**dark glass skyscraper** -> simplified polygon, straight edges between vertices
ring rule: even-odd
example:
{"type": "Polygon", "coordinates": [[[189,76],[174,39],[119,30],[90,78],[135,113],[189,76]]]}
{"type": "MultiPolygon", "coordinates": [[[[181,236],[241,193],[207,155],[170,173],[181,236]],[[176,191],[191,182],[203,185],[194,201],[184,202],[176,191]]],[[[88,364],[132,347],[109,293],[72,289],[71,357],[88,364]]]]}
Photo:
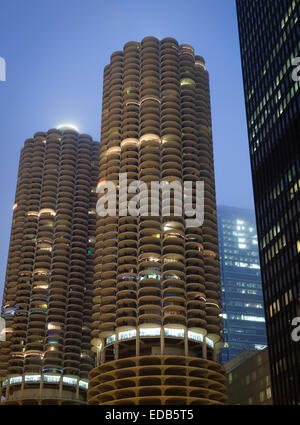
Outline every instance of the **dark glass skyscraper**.
{"type": "Polygon", "coordinates": [[[300,404],[300,344],[291,339],[292,319],[297,316],[297,299],[300,288],[299,259],[300,253],[300,157],[299,153],[300,113],[299,83],[292,60],[299,55],[299,43],[300,35],[299,22],[300,0],[237,0],[237,7],[249,140],[259,245],[267,330],[274,401],[275,404],[300,404]]]}
{"type": "Polygon", "coordinates": [[[218,206],[218,216],[219,244],[222,292],[224,345],[221,354],[221,361],[225,363],[245,349],[250,350],[259,350],[265,348],[267,344],[266,339],[264,311],[258,250],[255,217],[254,212],[250,210],[226,206],[218,206]]]}

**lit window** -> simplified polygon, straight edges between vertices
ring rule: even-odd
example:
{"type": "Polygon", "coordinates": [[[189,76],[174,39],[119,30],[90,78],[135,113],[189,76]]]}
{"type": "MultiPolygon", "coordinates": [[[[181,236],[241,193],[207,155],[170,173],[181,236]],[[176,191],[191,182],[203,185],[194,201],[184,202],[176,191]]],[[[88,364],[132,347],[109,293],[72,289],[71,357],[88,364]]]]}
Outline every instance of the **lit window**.
{"type": "Polygon", "coordinates": [[[183,337],[184,337],[184,329],[169,328],[165,328],[164,331],[164,335],[166,336],[183,337]]]}
{"type": "Polygon", "coordinates": [[[190,78],[183,78],[182,80],[181,78],[180,85],[180,86],[184,86],[189,85],[195,86],[195,81],[190,78]]]}
{"type": "Polygon", "coordinates": [[[15,311],[20,307],[13,307],[15,308],[10,308],[5,310],[3,314],[4,315],[5,315],[9,314],[14,315],[15,311]]]}
{"type": "Polygon", "coordinates": [[[45,284],[46,285],[35,285],[34,288],[41,289],[48,289],[49,285],[45,284]]]}
{"type": "Polygon", "coordinates": [[[50,246],[45,245],[47,244],[40,244],[36,247],[40,250],[43,251],[50,252],[52,251],[52,247],[50,246]]]}
{"type": "Polygon", "coordinates": [[[39,213],[39,217],[40,216],[43,214],[50,214],[52,216],[56,216],[56,212],[52,209],[50,209],[44,208],[46,209],[41,209],[39,213]]]}
{"type": "Polygon", "coordinates": [[[201,333],[190,331],[188,331],[188,338],[194,340],[202,342],[203,340],[203,335],[201,333]]]}
{"type": "Polygon", "coordinates": [[[44,382],[53,383],[59,383],[60,381],[61,376],[57,375],[44,375],[44,382]]]}
{"type": "Polygon", "coordinates": [[[152,96],[147,96],[145,97],[141,100],[140,105],[144,102],[150,100],[155,101],[159,103],[161,103],[158,97],[152,96]]]}
{"type": "Polygon", "coordinates": [[[88,388],[88,382],[81,380],[79,382],[79,387],[87,390],[88,388]]]}
{"type": "Polygon", "coordinates": [[[119,153],[120,151],[120,147],[111,147],[111,148],[107,150],[107,155],[109,155],[113,153],[119,153]]]}
{"type": "Polygon", "coordinates": [[[206,337],[206,344],[211,347],[213,348],[214,344],[213,340],[209,339],[211,338],[206,337]]]}
{"type": "Polygon", "coordinates": [[[124,139],[121,143],[121,148],[122,148],[127,145],[136,145],[140,142],[136,139],[132,139],[128,138],[129,139],[124,139]]]}
{"type": "Polygon", "coordinates": [[[115,336],[114,334],[106,338],[106,345],[111,344],[109,343],[115,342],[116,337],[115,336]]]}
{"type": "Polygon", "coordinates": [[[49,275],[49,271],[46,269],[37,269],[32,273],[35,274],[42,276],[47,276],[49,275]]]}
{"type": "Polygon", "coordinates": [[[201,62],[199,61],[195,61],[195,66],[201,66],[205,71],[206,69],[205,65],[201,62]]]}
{"type": "Polygon", "coordinates": [[[258,322],[265,322],[265,321],[264,317],[253,316],[241,315],[241,320],[253,321],[258,322]]]}
{"type": "Polygon", "coordinates": [[[254,347],[256,350],[262,350],[267,347],[266,346],[266,345],[259,344],[255,344],[254,347]]]}
{"type": "Polygon", "coordinates": [[[41,377],[41,375],[25,375],[25,382],[39,382],[41,377]]]}
{"type": "Polygon", "coordinates": [[[145,275],[140,277],[139,280],[148,279],[156,279],[160,280],[161,278],[162,277],[158,274],[145,274],[145,275]]]}
{"type": "Polygon", "coordinates": [[[10,378],[10,384],[14,384],[21,383],[22,381],[22,376],[18,376],[20,377],[14,377],[10,378]]]}
{"type": "Polygon", "coordinates": [[[34,216],[38,217],[39,216],[39,212],[34,211],[30,211],[25,215],[30,216],[34,216]]]}
{"type": "Polygon", "coordinates": [[[119,331],[118,338],[120,340],[127,339],[136,337],[136,331],[135,329],[131,329],[131,330],[120,332],[119,331]]]}
{"type": "Polygon", "coordinates": [[[140,336],[160,336],[161,330],[160,328],[141,328],[140,331],[140,336]]]}
{"type": "Polygon", "coordinates": [[[100,179],[97,186],[97,193],[100,192],[100,187],[104,185],[105,185],[106,181],[106,179],[102,178],[104,179],[100,179]]]}
{"type": "Polygon", "coordinates": [[[69,385],[75,385],[76,387],[77,383],[77,379],[68,377],[63,377],[63,383],[69,385]]]}
{"type": "Polygon", "coordinates": [[[257,264],[250,264],[250,268],[256,269],[260,269],[260,266],[257,264]]]}

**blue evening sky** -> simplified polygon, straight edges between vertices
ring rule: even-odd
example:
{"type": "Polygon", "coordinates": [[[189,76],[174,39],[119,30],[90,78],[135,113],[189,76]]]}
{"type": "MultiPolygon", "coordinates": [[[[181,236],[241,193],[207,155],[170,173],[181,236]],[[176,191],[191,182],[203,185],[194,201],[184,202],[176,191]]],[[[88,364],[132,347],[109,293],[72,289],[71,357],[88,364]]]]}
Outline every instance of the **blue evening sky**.
{"type": "Polygon", "coordinates": [[[140,41],[145,36],[152,35],[158,38],[175,37],[180,44],[187,43],[195,47],[195,52],[205,58],[210,77],[217,197],[217,203],[252,209],[253,203],[242,80],[235,1],[231,0],[85,0],[0,0],[0,57],[5,58],[7,65],[7,82],[0,82],[0,194],[0,302],[2,295],[2,286],[4,281],[20,150],[26,138],[31,137],[35,131],[46,131],[64,122],[76,124],[81,132],[88,133],[96,140],[100,139],[101,104],[103,67],[109,62],[111,53],[122,48],[125,43],[132,40],[140,41]]]}

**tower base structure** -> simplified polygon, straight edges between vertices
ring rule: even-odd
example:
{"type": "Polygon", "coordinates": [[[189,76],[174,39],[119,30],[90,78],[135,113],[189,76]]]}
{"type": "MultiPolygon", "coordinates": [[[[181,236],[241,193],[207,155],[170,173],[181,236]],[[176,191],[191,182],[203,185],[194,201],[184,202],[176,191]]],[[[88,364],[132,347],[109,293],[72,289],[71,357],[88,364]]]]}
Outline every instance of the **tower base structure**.
{"type": "Polygon", "coordinates": [[[104,363],[91,371],[89,377],[88,403],[94,405],[222,405],[227,403],[224,370],[221,365],[214,361],[193,357],[165,355],[146,355],[148,356],[131,357],[104,363]]]}
{"type": "Polygon", "coordinates": [[[88,384],[87,379],[81,379],[76,376],[64,376],[52,373],[44,374],[29,373],[22,375],[13,375],[5,377],[0,383],[0,405],[81,405],[86,404],[88,384]]]}

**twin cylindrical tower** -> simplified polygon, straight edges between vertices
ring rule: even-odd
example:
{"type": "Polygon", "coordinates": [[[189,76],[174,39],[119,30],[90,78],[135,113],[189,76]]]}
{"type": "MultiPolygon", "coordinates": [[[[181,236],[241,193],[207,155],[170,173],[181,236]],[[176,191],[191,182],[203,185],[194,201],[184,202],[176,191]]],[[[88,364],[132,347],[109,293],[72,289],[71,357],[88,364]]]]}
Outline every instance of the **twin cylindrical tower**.
{"type": "Polygon", "coordinates": [[[26,140],[21,153],[14,209],[2,313],[6,323],[6,341],[0,343],[0,376],[5,377],[1,383],[2,399],[9,403],[85,403],[88,384],[88,373],[94,365],[94,356],[90,349],[92,296],[96,215],[96,194],[95,190],[98,174],[99,143],[93,141],[90,136],[66,128],[35,133],[34,137],[26,140]]]}
{"type": "Polygon", "coordinates": [[[101,142],[99,159],[99,144],[69,128],[48,130],[27,140],[21,154],[2,314],[6,322],[6,341],[0,343],[1,400],[10,403],[84,403],[89,379],[88,400],[90,404],[139,404],[166,405],[225,404],[225,371],[216,359],[221,346],[221,292],[219,278],[218,242],[209,86],[209,80],[204,61],[189,45],[180,45],[172,38],[159,39],[147,37],[140,42],[128,42],[123,50],[112,54],[110,63],[104,70],[101,142]],[[180,199],[172,197],[169,209],[160,191],[155,199],[148,197],[153,182],[182,189],[187,182],[192,184],[190,200],[181,192],[180,199]],[[109,182],[116,188],[116,214],[96,215],[97,191],[100,199],[108,194],[101,189],[109,182]],[[198,182],[202,183],[201,207],[204,214],[202,223],[188,224],[186,210],[177,211],[182,204],[198,205],[198,182]],[[139,181],[138,202],[140,214],[130,214],[127,205],[137,194],[120,191],[120,176],[126,176],[128,185],[139,181]]]}
{"type": "MultiPolygon", "coordinates": [[[[104,76],[99,186],[108,181],[118,186],[120,173],[126,173],[129,184],[137,180],[149,187],[153,181],[169,183],[204,182],[204,221],[202,226],[187,227],[184,214],[174,215],[175,201],[168,215],[165,211],[161,196],[157,199],[158,215],[117,215],[97,218],[94,289],[93,324],[93,349],[97,354],[97,366],[90,374],[89,400],[91,404],[219,404],[225,401],[224,372],[216,360],[221,344],[221,316],[217,226],[209,89],[208,75],[203,58],[194,54],[194,49],[188,45],[179,45],[172,37],[160,40],[148,36],[141,43],[128,42],[123,50],[112,54],[110,64],[104,68],[104,76]]],[[[126,199],[119,193],[118,208],[123,209],[126,199]]],[[[140,202],[149,192],[143,189],[140,193],[140,202]]],[[[193,188],[193,202],[197,193],[193,188]]],[[[128,194],[128,200],[135,196],[128,194]]]]}

